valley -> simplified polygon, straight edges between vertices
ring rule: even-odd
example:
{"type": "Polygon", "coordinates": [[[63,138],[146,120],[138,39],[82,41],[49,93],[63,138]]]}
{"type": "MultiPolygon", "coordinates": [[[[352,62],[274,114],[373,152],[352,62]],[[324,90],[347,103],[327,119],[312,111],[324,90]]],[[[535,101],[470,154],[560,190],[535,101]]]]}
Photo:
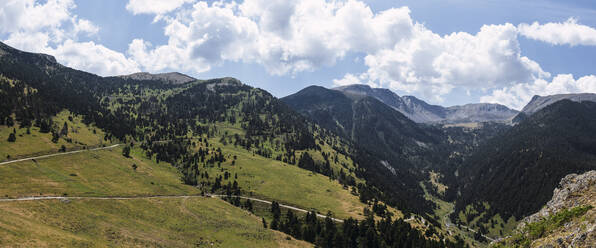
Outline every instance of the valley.
{"type": "MultiPolygon", "coordinates": [[[[262,89],[251,87],[232,77],[198,80],[180,73],[149,74],[143,73],[112,77],[103,77],[62,66],[49,56],[19,51],[0,42],[0,92],[2,107],[0,117],[0,246],[149,247],[483,247],[496,246],[529,247],[528,238],[542,238],[559,228],[561,223],[538,222],[548,233],[519,237],[524,219],[547,204],[560,180],[568,175],[596,169],[596,104],[589,95],[535,97],[526,110],[519,112],[498,104],[477,104],[449,107],[428,104],[411,96],[399,96],[391,91],[356,85],[330,89],[314,85],[280,99],[262,89]]],[[[593,215],[588,201],[584,207],[563,212],[566,222],[593,215]]]]}

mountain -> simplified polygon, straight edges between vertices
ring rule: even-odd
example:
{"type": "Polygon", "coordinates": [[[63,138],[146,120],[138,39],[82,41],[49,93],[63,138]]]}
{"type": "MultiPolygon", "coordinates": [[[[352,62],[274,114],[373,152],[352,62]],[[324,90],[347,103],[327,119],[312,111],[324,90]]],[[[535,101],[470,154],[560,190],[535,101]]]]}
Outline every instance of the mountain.
{"type": "Polygon", "coordinates": [[[476,122],[506,122],[518,114],[518,111],[510,109],[503,105],[498,104],[482,103],[475,104],[469,104],[458,106],[447,107],[446,110],[445,119],[440,122],[447,123],[453,123],[476,122]]]}
{"type": "Polygon", "coordinates": [[[518,112],[502,105],[485,103],[473,104],[469,104],[461,106],[444,107],[436,105],[431,105],[413,96],[405,96],[401,97],[387,89],[377,88],[372,88],[366,85],[350,85],[333,88],[349,95],[362,97],[367,96],[375,98],[397,110],[412,120],[419,123],[451,123],[482,122],[495,121],[500,122],[507,121],[514,117],[518,112]]]}
{"type": "MultiPolygon", "coordinates": [[[[323,247],[362,243],[412,247],[444,247],[454,240],[432,231],[440,225],[411,225],[403,219],[404,214],[391,206],[400,206],[406,213],[430,211],[419,191],[414,173],[404,170],[403,179],[398,180],[376,160],[374,166],[369,163],[374,156],[349,140],[312,122],[266,91],[248,86],[233,78],[195,80],[183,84],[165,83],[163,77],[103,77],[62,66],[49,56],[19,51],[0,43],[0,152],[11,165],[0,167],[1,173],[12,176],[1,178],[2,204],[12,201],[11,197],[50,196],[62,198],[45,202],[10,203],[10,212],[2,211],[0,219],[5,220],[15,213],[24,215],[29,223],[11,217],[10,230],[0,230],[0,237],[11,236],[8,245],[24,242],[63,246],[74,238],[83,244],[94,243],[139,246],[151,245],[176,246],[181,243],[202,245],[210,241],[222,246],[259,246],[276,247],[285,245],[270,243],[285,240],[291,245],[296,238],[323,247]],[[140,221],[146,227],[162,227],[159,242],[151,240],[152,235],[137,231],[140,221]],[[208,220],[207,229],[207,240],[193,231],[198,220],[208,220]],[[218,200],[186,199],[208,194],[225,195],[230,204],[218,200]],[[281,212],[279,203],[314,211],[306,214],[286,208],[281,212]],[[114,199],[123,195],[136,199],[125,205],[114,199]],[[102,221],[106,215],[119,221],[119,225],[107,225],[102,221]],[[143,199],[161,194],[177,194],[173,198],[143,199]],[[239,194],[269,201],[240,200],[239,194]],[[100,196],[102,200],[90,199],[88,204],[79,196],[100,196]],[[48,154],[52,158],[16,159],[48,154]],[[327,219],[319,219],[315,211],[328,214],[327,219]],[[335,223],[331,216],[345,220],[343,224],[335,223]],[[47,238],[47,233],[57,237],[68,237],[60,240],[47,238]],[[90,148],[115,149],[104,153],[90,148]],[[29,226],[42,228],[41,236],[29,226]],[[221,212],[232,213],[221,220],[221,212]],[[59,153],[73,149],[76,153],[59,153]],[[103,218],[87,218],[96,214],[103,218]],[[66,217],[60,213],[74,213],[66,217]],[[216,241],[221,237],[231,240],[216,241]],[[172,239],[183,238],[183,242],[172,239]]],[[[419,131],[407,118],[373,98],[367,98],[358,107],[382,110],[391,121],[378,123],[371,119],[356,125],[378,125],[378,131],[390,125],[403,125],[414,133],[419,131]]],[[[429,142],[423,132],[416,137],[421,142],[429,142]]],[[[396,142],[388,132],[387,142],[396,142]]]]}
{"type": "MultiPolygon", "coordinates": [[[[415,167],[413,162],[423,158],[419,156],[440,141],[437,137],[437,130],[423,127],[412,121],[399,112],[373,97],[334,90],[318,86],[310,86],[292,95],[280,99],[300,113],[310,118],[325,128],[336,132],[375,153],[383,158],[394,159],[388,163],[407,168],[415,167]]],[[[417,163],[421,167],[425,167],[417,163]]]]}
{"type": "Polygon", "coordinates": [[[397,107],[398,110],[416,122],[421,123],[432,123],[439,122],[445,118],[446,114],[445,108],[441,106],[428,104],[428,103],[413,96],[403,96],[402,99],[404,103],[404,107],[397,107]]]}
{"type": "MultiPolygon", "coordinates": [[[[370,153],[370,158],[366,161],[367,167],[378,172],[379,181],[396,182],[391,185],[392,191],[402,191],[412,199],[417,199],[416,194],[420,194],[417,177],[411,170],[419,165],[421,168],[426,158],[423,154],[427,153],[432,143],[438,142],[432,133],[420,127],[402,114],[373,97],[363,95],[346,93],[317,86],[310,86],[294,94],[280,99],[292,108],[313,120],[323,127],[351,140],[357,145],[370,153]],[[399,182],[394,180],[400,178],[399,182]]],[[[419,202],[425,202],[421,198],[419,202]]]]}
{"type": "Polygon", "coordinates": [[[468,213],[467,219],[481,216],[480,221],[485,223],[497,214],[505,221],[512,216],[519,220],[531,213],[538,211],[552,196],[553,190],[561,179],[571,173],[580,173],[590,170],[596,169],[596,102],[585,101],[580,103],[568,100],[562,100],[544,108],[498,136],[493,138],[482,145],[466,160],[458,170],[460,181],[459,193],[461,195],[456,204],[456,213],[468,213]],[[470,207],[476,211],[467,211],[470,207]]]}
{"type": "Polygon", "coordinates": [[[125,79],[142,80],[141,81],[147,80],[152,81],[162,81],[166,83],[175,84],[182,84],[198,80],[182,73],[175,72],[155,74],[144,72],[140,72],[134,74],[118,76],[125,79]]]}
{"type": "Polygon", "coordinates": [[[588,101],[596,102],[596,94],[590,93],[584,93],[580,94],[562,94],[546,96],[534,96],[531,100],[522,110],[523,113],[527,115],[531,115],[544,108],[547,106],[559,101],[565,99],[577,102],[588,101]]]}

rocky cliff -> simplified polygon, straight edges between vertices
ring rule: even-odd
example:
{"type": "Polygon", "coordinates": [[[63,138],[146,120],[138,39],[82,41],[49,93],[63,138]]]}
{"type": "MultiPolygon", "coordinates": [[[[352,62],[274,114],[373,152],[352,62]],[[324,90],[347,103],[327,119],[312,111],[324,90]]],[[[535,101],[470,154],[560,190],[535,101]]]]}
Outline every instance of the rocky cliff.
{"type": "Polygon", "coordinates": [[[596,171],[593,170],[580,175],[576,174],[570,174],[562,179],[559,185],[554,191],[553,197],[540,211],[523,219],[518,228],[518,234],[507,241],[505,245],[515,245],[525,247],[596,247],[596,209],[593,208],[596,206],[596,171]]]}

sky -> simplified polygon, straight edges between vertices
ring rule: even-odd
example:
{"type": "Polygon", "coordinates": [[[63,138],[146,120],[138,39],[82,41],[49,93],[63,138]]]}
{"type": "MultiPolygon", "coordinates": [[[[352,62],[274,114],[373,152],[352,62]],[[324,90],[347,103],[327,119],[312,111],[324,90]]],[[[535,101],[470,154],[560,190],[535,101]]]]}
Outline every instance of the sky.
{"type": "Polygon", "coordinates": [[[596,93],[596,2],[589,0],[556,1],[552,0],[407,0],[399,1],[363,0],[247,0],[225,1],[169,0],[0,0],[0,41],[22,50],[51,54],[63,65],[105,76],[121,75],[142,71],[154,73],[178,71],[200,79],[231,76],[249,85],[267,90],[279,98],[288,95],[310,85],[320,85],[328,88],[355,83],[391,89],[399,95],[413,95],[430,103],[448,106],[481,102],[499,103],[519,110],[535,95],[589,92],[596,93]]]}

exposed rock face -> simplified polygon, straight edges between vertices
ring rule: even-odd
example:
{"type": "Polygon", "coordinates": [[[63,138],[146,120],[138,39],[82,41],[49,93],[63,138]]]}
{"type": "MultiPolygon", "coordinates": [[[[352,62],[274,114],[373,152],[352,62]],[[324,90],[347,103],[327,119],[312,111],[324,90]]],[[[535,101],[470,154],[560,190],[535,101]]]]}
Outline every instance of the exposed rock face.
{"type": "Polygon", "coordinates": [[[196,81],[196,79],[181,73],[175,72],[157,74],[153,74],[145,72],[134,73],[134,74],[119,76],[126,79],[143,80],[160,80],[166,83],[177,84],[182,84],[194,81],[196,81]]]}
{"type": "Polygon", "coordinates": [[[501,121],[508,121],[514,117],[518,112],[518,111],[510,109],[505,106],[499,104],[481,103],[476,104],[469,104],[458,106],[448,107],[444,122],[450,123],[473,122],[501,121]]]}
{"type": "Polygon", "coordinates": [[[370,96],[379,100],[389,106],[399,111],[413,121],[419,123],[461,123],[470,122],[507,121],[511,120],[519,111],[510,109],[503,105],[486,103],[470,104],[459,106],[445,107],[429,104],[413,96],[405,96],[401,97],[388,89],[376,88],[372,88],[366,85],[349,85],[335,88],[334,89],[340,91],[349,96],[354,97],[361,97],[370,96]]]}
{"type": "MultiPolygon", "coordinates": [[[[527,224],[539,221],[564,209],[571,209],[576,207],[589,205],[596,208],[596,171],[593,170],[580,175],[576,174],[571,174],[563,178],[560,183],[559,187],[555,189],[552,199],[538,212],[523,219],[519,225],[517,230],[522,230],[527,224]]],[[[532,247],[596,247],[596,211],[593,207],[585,213],[580,219],[566,223],[560,228],[547,236],[532,242],[532,247]]]]}
{"type": "Polygon", "coordinates": [[[444,107],[436,105],[432,105],[425,102],[413,96],[403,96],[404,107],[399,111],[404,112],[408,112],[407,116],[416,122],[423,123],[429,123],[438,122],[444,119],[446,115],[446,111],[444,107]]]}
{"type": "Polygon", "coordinates": [[[562,94],[546,96],[534,96],[531,100],[521,111],[527,115],[531,115],[536,112],[543,108],[556,102],[561,100],[566,99],[577,102],[587,101],[591,101],[596,102],[596,94],[588,93],[583,93],[581,94],[562,94]]]}

